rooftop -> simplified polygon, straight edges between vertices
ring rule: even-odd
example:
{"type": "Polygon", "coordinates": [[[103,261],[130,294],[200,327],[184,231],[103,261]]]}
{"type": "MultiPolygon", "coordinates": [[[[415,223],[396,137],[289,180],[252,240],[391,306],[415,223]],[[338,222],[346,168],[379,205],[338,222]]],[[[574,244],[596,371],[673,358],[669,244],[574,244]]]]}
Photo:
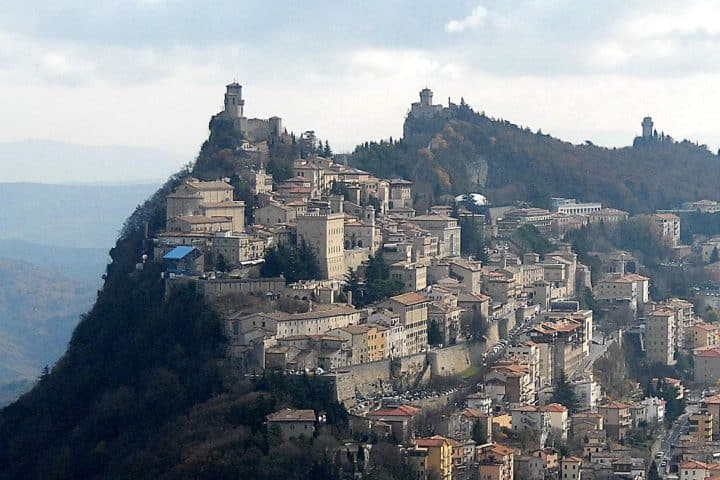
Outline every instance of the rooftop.
{"type": "Polygon", "coordinates": [[[297,410],[288,408],[273,413],[267,416],[268,421],[281,422],[291,422],[295,421],[310,422],[314,422],[316,418],[314,410],[297,410]]]}
{"type": "Polygon", "coordinates": [[[423,303],[428,303],[429,299],[415,292],[409,292],[397,296],[391,297],[391,300],[395,301],[403,305],[408,306],[415,305],[423,303]]]}

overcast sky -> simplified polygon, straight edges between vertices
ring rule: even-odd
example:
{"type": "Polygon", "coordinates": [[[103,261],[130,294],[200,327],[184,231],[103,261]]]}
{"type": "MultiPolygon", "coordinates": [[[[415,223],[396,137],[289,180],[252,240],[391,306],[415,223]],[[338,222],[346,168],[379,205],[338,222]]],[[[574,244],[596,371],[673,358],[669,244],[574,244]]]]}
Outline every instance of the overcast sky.
{"type": "Polygon", "coordinates": [[[643,115],[653,115],[657,129],[718,148],[720,138],[720,1],[541,0],[473,1],[257,1],[109,0],[100,2],[53,0],[39,10],[26,1],[5,0],[0,15],[0,104],[3,110],[0,140],[43,139],[93,145],[142,146],[177,152],[191,160],[206,137],[209,117],[221,109],[224,85],[235,79],[243,85],[247,116],[281,116],[290,131],[315,130],[320,138],[330,140],[336,151],[351,150],[358,142],[401,135],[403,118],[422,86],[434,89],[436,102],[463,97],[478,110],[576,142],[587,140],[606,145],[628,145],[639,131],[643,115]]]}

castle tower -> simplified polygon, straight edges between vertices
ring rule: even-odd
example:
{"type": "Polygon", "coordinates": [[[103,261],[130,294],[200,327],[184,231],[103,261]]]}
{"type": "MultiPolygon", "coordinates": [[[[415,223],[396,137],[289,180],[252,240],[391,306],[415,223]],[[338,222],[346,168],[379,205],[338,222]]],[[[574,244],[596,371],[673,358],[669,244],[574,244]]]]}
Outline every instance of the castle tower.
{"type": "Polygon", "coordinates": [[[653,135],[653,128],[654,124],[651,117],[648,116],[643,118],[642,124],[642,137],[646,140],[652,139],[653,135]]]}
{"type": "Polygon", "coordinates": [[[228,117],[237,118],[244,117],[244,101],[242,98],[242,86],[236,82],[226,85],[226,92],[224,100],[224,112],[228,117]]]}
{"type": "Polygon", "coordinates": [[[426,106],[428,107],[432,105],[432,100],[433,94],[431,90],[427,88],[425,88],[420,91],[420,105],[422,106],[426,106]]]}

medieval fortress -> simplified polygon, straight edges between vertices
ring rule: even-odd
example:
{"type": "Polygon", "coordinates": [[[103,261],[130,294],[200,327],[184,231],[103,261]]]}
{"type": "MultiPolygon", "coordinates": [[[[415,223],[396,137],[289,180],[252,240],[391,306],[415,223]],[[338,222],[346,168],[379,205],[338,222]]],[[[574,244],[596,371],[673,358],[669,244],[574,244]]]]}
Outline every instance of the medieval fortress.
{"type": "Polygon", "coordinates": [[[242,134],[243,138],[250,141],[261,141],[278,136],[282,133],[282,118],[275,116],[268,119],[248,118],[244,115],[244,101],[242,97],[242,86],[236,82],[226,85],[226,92],[224,98],[224,110],[211,118],[213,123],[219,120],[223,120],[232,122],[233,128],[242,134]]]}

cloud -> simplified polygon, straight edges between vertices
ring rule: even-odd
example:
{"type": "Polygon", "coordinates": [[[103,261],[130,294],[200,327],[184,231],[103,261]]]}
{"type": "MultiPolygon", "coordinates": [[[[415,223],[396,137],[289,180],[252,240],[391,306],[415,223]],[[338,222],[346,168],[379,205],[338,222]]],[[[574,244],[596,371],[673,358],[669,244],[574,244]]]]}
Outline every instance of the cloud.
{"type": "Polygon", "coordinates": [[[483,6],[478,4],[471,12],[471,14],[460,20],[451,20],[446,23],[445,27],[445,31],[449,33],[456,33],[480,28],[484,25],[488,16],[488,10],[483,6]]]}
{"type": "Polygon", "coordinates": [[[704,2],[688,2],[678,6],[660,9],[651,13],[639,15],[631,20],[626,27],[629,34],[635,37],[642,38],[676,35],[692,35],[696,34],[714,36],[720,35],[720,1],[704,2]]]}

